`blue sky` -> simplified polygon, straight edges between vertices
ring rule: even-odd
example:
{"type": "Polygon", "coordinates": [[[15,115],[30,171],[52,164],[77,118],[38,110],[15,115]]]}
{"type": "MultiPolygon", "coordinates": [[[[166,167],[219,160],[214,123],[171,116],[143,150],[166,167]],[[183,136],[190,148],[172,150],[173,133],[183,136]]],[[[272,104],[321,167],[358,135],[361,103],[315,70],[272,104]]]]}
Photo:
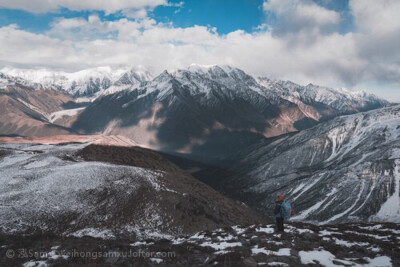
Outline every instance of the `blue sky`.
{"type": "MultiPolygon", "coordinates": [[[[267,14],[262,10],[263,0],[193,0],[187,1],[180,7],[159,5],[149,12],[149,17],[153,18],[159,22],[168,23],[172,23],[178,27],[190,27],[196,25],[216,27],[218,33],[225,34],[237,30],[243,30],[247,32],[257,31],[257,27],[262,24],[267,20],[273,22],[275,19],[273,13],[267,14]]],[[[80,17],[86,18],[90,15],[94,13],[98,14],[101,18],[112,21],[125,17],[121,14],[111,14],[107,15],[102,11],[72,11],[66,8],[61,8],[55,12],[41,13],[34,13],[23,10],[0,8],[0,26],[6,26],[10,24],[17,24],[22,29],[34,32],[39,33],[49,30],[51,22],[58,17],[63,17],[67,18],[80,17]]],[[[348,32],[352,27],[352,22],[348,7],[348,0],[327,1],[325,0],[315,0],[314,2],[329,9],[341,12],[343,20],[340,25],[340,32],[348,32]]],[[[175,0],[168,2],[176,4],[182,3],[175,0]]]]}
{"type": "Polygon", "coordinates": [[[159,21],[167,22],[169,21],[180,27],[189,27],[195,25],[200,25],[205,26],[209,25],[217,28],[218,33],[225,34],[240,29],[249,32],[253,31],[258,25],[262,24],[264,20],[264,16],[262,8],[263,0],[236,0],[238,1],[222,0],[218,1],[212,0],[204,0],[202,1],[187,1],[182,8],[179,9],[179,12],[175,13],[176,10],[166,7],[159,7],[154,10],[153,17],[159,21]]]}
{"type": "Polygon", "coordinates": [[[292,81],[302,84],[311,83],[353,89],[366,89],[388,99],[400,100],[399,86],[400,81],[400,20],[397,12],[400,8],[400,1],[396,0],[201,0],[115,0],[111,1],[81,0],[0,0],[0,67],[44,68],[71,71],[106,65],[142,65],[157,73],[165,69],[186,67],[192,63],[207,64],[229,64],[243,69],[251,74],[292,81]]]}

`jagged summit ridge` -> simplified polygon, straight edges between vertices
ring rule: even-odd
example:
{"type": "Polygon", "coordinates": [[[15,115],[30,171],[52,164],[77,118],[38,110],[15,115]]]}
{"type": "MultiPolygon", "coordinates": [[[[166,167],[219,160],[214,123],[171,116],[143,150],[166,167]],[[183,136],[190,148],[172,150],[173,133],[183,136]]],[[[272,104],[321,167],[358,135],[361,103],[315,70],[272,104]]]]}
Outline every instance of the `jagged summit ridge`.
{"type": "Polygon", "coordinates": [[[259,95],[273,99],[280,97],[291,102],[296,102],[301,101],[310,104],[318,102],[328,105],[337,110],[349,112],[354,112],[367,110],[370,105],[381,106],[387,105],[388,101],[380,98],[373,94],[362,90],[358,91],[351,91],[344,88],[337,88],[337,89],[311,84],[303,86],[290,81],[274,80],[264,77],[255,78],[238,68],[227,65],[209,65],[191,64],[186,68],[167,70],[159,75],[163,78],[156,80],[174,79],[190,87],[196,86],[194,92],[201,93],[210,93],[210,81],[216,82],[231,90],[240,91],[243,87],[247,87],[259,95]]]}
{"type": "Polygon", "coordinates": [[[375,95],[364,91],[352,91],[342,88],[335,89],[327,87],[311,84],[304,86],[289,81],[273,80],[266,77],[260,77],[256,80],[268,90],[277,92],[284,98],[290,100],[299,100],[305,103],[313,103],[317,102],[329,105],[338,110],[357,111],[361,111],[366,110],[368,105],[380,105],[384,106],[389,103],[385,100],[381,99],[375,95]]]}
{"type": "Polygon", "coordinates": [[[209,91],[206,81],[198,82],[201,80],[207,80],[216,82],[232,89],[239,90],[244,85],[248,86],[259,94],[264,95],[278,95],[288,100],[299,99],[303,101],[311,101],[324,103],[332,106],[337,109],[351,109],[355,110],[359,108],[362,101],[361,107],[367,106],[371,102],[379,102],[384,105],[386,101],[379,98],[372,94],[362,91],[353,92],[342,88],[335,89],[311,84],[304,86],[288,81],[274,80],[264,77],[255,78],[238,68],[227,65],[208,65],[192,64],[185,68],[166,70],[157,76],[162,76],[157,79],[143,66],[127,67],[117,67],[105,66],[72,72],[56,71],[44,69],[19,69],[7,67],[0,69],[1,72],[10,77],[22,79],[28,84],[37,86],[48,87],[64,91],[73,96],[97,96],[103,94],[108,94],[141,86],[146,82],[152,81],[156,82],[166,78],[165,75],[170,78],[174,78],[186,84],[196,83],[198,91],[209,91]],[[201,86],[204,82],[206,86],[201,86]]]}
{"type": "Polygon", "coordinates": [[[104,66],[100,67],[82,70],[75,72],[71,72],[53,71],[45,69],[26,69],[4,68],[0,70],[2,72],[13,77],[18,77],[36,84],[40,84],[44,87],[48,87],[64,91],[73,96],[92,96],[103,92],[110,88],[115,88],[111,91],[115,92],[118,91],[115,87],[123,87],[124,90],[130,86],[138,86],[143,82],[150,80],[153,78],[152,74],[145,68],[141,66],[133,67],[116,67],[104,66]]]}

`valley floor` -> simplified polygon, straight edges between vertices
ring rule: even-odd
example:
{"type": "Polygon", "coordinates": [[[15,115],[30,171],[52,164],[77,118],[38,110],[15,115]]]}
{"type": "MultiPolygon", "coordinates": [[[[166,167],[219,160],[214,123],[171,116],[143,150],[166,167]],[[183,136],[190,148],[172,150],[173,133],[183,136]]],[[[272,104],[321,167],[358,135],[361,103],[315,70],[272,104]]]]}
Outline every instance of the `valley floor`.
{"type": "Polygon", "coordinates": [[[319,226],[308,224],[294,223],[288,225],[284,234],[276,233],[272,225],[235,226],[217,230],[200,232],[192,236],[170,237],[158,239],[136,240],[108,240],[90,237],[60,237],[44,234],[32,236],[20,236],[4,235],[0,236],[0,266],[80,266],[84,265],[97,266],[205,266],[209,265],[228,266],[378,266],[400,266],[400,225],[387,223],[373,224],[343,224],[319,226]]]}

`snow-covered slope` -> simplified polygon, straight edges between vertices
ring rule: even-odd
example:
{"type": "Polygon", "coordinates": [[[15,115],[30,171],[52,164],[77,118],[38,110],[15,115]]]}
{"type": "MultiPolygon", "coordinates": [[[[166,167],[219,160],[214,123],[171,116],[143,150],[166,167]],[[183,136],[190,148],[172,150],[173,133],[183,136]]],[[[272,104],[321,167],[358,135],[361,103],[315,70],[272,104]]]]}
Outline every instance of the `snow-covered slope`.
{"type": "Polygon", "coordinates": [[[4,68],[0,70],[2,72],[10,76],[22,78],[33,83],[41,84],[44,87],[56,88],[56,89],[64,91],[74,96],[92,96],[101,94],[110,88],[113,92],[131,87],[139,86],[143,82],[150,80],[152,76],[147,70],[142,67],[128,68],[112,68],[107,66],[83,70],[71,73],[65,72],[52,71],[44,69],[34,70],[36,69],[26,69],[4,68]]]}
{"type": "Polygon", "coordinates": [[[51,113],[48,117],[50,122],[53,123],[60,119],[64,118],[65,117],[69,117],[77,115],[80,111],[81,111],[86,107],[81,107],[79,108],[62,110],[51,113]]]}
{"type": "Polygon", "coordinates": [[[273,80],[264,77],[260,77],[256,80],[267,89],[276,92],[281,96],[289,101],[296,102],[300,101],[308,105],[312,106],[318,103],[323,104],[343,113],[352,113],[371,109],[387,105],[388,102],[364,91],[350,91],[343,88],[336,89],[310,84],[306,86],[302,86],[289,81],[273,80]]]}
{"type": "Polygon", "coordinates": [[[9,75],[0,71],[0,90],[5,90],[7,87],[12,86],[25,86],[35,88],[41,88],[40,84],[34,83],[36,82],[29,81],[25,79],[18,76],[15,76],[9,75]]]}
{"type": "Polygon", "coordinates": [[[87,144],[39,145],[31,144],[0,144],[0,233],[14,233],[42,231],[75,236],[92,235],[111,238],[121,235],[125,238],[158,234],[178,234],[191,233],[204,229],[211,229],[237,223],[253,223],[260,220],[247,206],[228,199],[190,176],[185,174],[177,167],[155,152],[136,147],[118,147],[91,145],[87,144]]]}
{"type": "Polygon", "coordinates": [[[265,212],[272,209],[274,199],[277,194],[282,194],[292,203],[295,214],[293,219],[330,223],[362,220],[400,222],[400,197],[399,193],[400,181],[399,167],[400,163],[400,105],[396,105],[363,113],[339,117],[332,120],[296,134],[283,137],[269,144],[255,146],[239,156],[241,163],[235,165],[236,176],[232,177],[226,177],[218,186],[265,212]]]}
{"type": "MultiPolygon", "coordinates": [[[[165,151],[195,154],[202,156],[222,157],[248,146],[265,138],[308,128],[325,119],[339,115],[359,111],[355,108],[350,109],[335,107],[330,103],[316,102],[303,102],[298,98],[294,100],[285,96],[281,91],[265,87],[255,79],[241,70],[230,66],[208,66],[192,65],[187,68],[170,71],[165,71],[151,81],[139,87],[99,98],[90,105],[79,117],[73,128],[84,133],[99,133],[125,135],[146,146],[165,151]]],[[[388,103],[379,99],[372,105],[365,106],[366,109],[380,107],[388,103]]],[[[363,98],[351,100],[355,103],[363,98]]],[[[354,106],[360,107],[364,105],[360,103],[354,106]]]]}

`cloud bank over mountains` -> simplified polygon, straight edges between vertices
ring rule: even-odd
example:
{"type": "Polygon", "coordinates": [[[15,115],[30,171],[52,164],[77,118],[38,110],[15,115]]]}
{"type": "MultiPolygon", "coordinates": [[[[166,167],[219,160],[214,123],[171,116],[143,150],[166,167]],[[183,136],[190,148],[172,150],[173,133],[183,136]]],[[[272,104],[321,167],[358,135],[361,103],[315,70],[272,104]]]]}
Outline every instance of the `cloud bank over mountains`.
{"type": "Polygon", "coordinates": [[[12,0],[14,1],[0,0],[0,6],[4,8],[17,9],[25,10],[25,11],[37,13],[52,12],[57,11],[62,8],[66,8],[70,10],[77,11],[87,10],[100,11],[104,11],[107,13],[114,13],[123,10],[132,9],[153,8],[160,5],[168,5],[168,2],[165,0],[137,0],[133,1],[129,0],[115,0],[111,1],[107,0],[82,0],[78,1],[74,0],[12,0]]]}
{"type": "MultiPolygon", "coordinates": [[[[75,1],[62,0],[58,1],[34,1],[22,0],[10,1],[0,0],[0,8],[21,9],[34,13],[43,12],[61,12],[51,22],[49,30],[40,33],[28,31],[15,24],[8,25],[0,28],[0,65],[29,68],[47,68],[74,71],[86,68],[107,65],[144,65],[154,72],[160,72],[165,69],[186,67],[192,63],[207,64],[226,64],[235,66],[255,75],[265,75],[273,78],[288,79],[304,84],[309,82],[354,88],[362,86],[367,87],[372,85],[388,89],[377,93],[387,97],[399,86],[400,76],[400,18],[397,13],[400,8],[400,2],[395,0],[350,0],[348,6],[354,25],[352,31],[342,32],[338,29],[343,19],[340,13],[309,0],[271,0],[264,2],[261,7],[265,13],[265,22],[251,33],[240,29],[221,35],[212,25],[202,26],[179,27],[171,23],[158,22],[147,13],[159,5],[184,7],[184,3],[173,4],[163,0],[139,1],[91,1],[87,0],[75,1]],[[87,17],[64,17],[61,8],[78,11],[88,10],[92,13],[87,17]],[[108,20],[101,16],[95,11],[122,15],[116,19],[108,20]]],[[[396,96],[400,101],[400,93],[396,96]]]]}

